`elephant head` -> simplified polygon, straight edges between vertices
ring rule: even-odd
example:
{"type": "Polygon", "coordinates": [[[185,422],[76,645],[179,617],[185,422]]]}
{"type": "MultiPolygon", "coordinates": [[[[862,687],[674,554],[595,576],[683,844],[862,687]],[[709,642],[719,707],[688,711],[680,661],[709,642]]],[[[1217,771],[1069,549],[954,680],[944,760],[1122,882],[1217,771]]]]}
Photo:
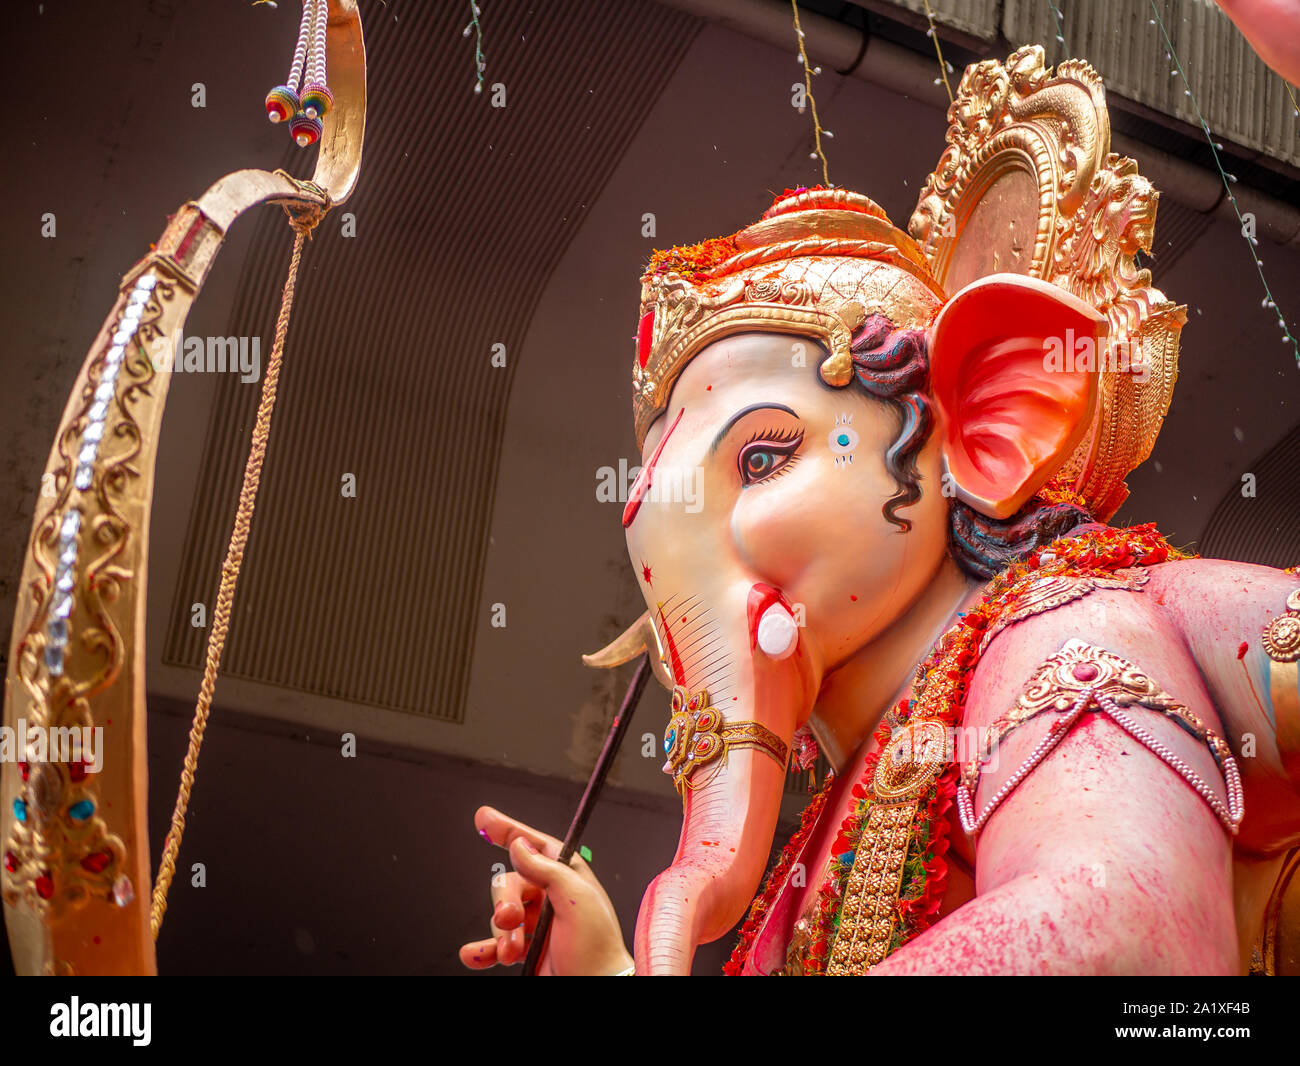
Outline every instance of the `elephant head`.
{"type": "Polygon", "coordinates": [[[760,222],[731,237],[656,255],[645,277],[634,381],[636,425],[644,462],[623,513],[627,542],[674,697],[664,765],[684,796],[684,824],[676,856],[645,894],[634,939],[638,973],[688,972],[695,946],[721,936],[743,913],[759,884],[775,831],[793,735],[808,724],[835,762],[854,754],[838,737],[845,708],[843,678],[873,678],[852,693],[878,692],[881,711],[966,595],[1000,567],[998,551],[1023,550],[1025,538],[1050,538],[1090,518],[1068,491],[1042,491],[1084,437],[1096,400],[1096,362],[1068,357],[1105,336],[1106,320],[1082,302],[1046,282],[995,274],[945,298],[916,246],[867,198],[836,190],[804,190],[778,201],[760,222]]]}

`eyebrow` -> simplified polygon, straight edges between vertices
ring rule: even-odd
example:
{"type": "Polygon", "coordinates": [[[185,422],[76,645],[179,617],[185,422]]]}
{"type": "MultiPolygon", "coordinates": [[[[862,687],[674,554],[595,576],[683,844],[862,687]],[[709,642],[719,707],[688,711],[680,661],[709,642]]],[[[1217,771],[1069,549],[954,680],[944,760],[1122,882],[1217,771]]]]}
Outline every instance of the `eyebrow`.
{"type": "Polygon", "coordinates": [[[753,412],[766,409],[777,410],[798,418],[797,412],[784,405],[775,403],[756,403],[740,410],[733,415],[722,428],[715,437],[710,448],[710,454],[715,453],[723,440],[737,422],[753,412]]]}

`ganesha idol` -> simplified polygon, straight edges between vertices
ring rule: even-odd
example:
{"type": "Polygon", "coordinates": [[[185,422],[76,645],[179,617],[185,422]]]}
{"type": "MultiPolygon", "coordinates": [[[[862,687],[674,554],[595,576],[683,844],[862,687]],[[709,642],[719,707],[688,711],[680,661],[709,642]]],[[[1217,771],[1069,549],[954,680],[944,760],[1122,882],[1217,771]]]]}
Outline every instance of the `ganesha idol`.
{"type": "Polygon", "coordinates": [[[621,520],[647,613],[590,663],[612,667],[645,651],[670,700],[664,763],[684,801],[678,852],[645,891],[630,952],[591,867],[557,863],[557,841],[488,807],[475,820],[490,841],[509,846],[516,870],[496,885],[492,937],[461,949],[469,966],[521,959],[543,891],[557,904],[542,972],[689,974],[695,949],[744,923],[726,972],[751,975],[1236,973],[1296,971],[1300,905],[1289,892],[1300,846],[1300,577],[1293,571],[1198,558],[1169,544],[1153,526],[1107,526],[1127,494],[1123,478],[1149,455],[1172,396],[1184,309],[1167,300],[1133,259],[1152,239],[1157,195],[1129,160],[1112,155],[1100,78],[1079,60],[1048,71],[1037,47],[968,69],[950,113],[948,144],[905,234],[868,197],[833,187],[790,190],[737,234],[654,254],[642,282],[632,406],[643,466],[621,520]],[[788,770],[819,748],[834,769],[768,873],[788,770]],[[657,480],[700,486],[695,508],[653,490],[657,480]]]}

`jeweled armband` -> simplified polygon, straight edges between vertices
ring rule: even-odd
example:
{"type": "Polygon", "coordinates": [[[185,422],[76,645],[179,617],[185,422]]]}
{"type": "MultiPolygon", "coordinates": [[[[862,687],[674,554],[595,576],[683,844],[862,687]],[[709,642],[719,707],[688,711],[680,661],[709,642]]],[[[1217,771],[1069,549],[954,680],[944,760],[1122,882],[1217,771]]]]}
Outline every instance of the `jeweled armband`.
{"type": "Polygon", "coordinates": [[[1273,709],[1277,748],[1286,765],[1291,768],[1300,757],[1300,588],[1289,593],[1286,602],[1286,612],[1272,619],[1262,633],[1262,644],[1269,660],[1269,693],[1273,709]]]}
{"type": "Polygon", "coordinates": [[[956,798],[963,828],[972,835],[979,832],[999,805],[1043,761],[1085,712],[1102,711],[1179,774],[1206,802],[1230,833],[1236,834],[1245,811],[1239,770],[1226,742],[1136,666],[1120,656],[1073,638],[1035,672],[1013,709],[995,722],[978,758],[966,764],[956,798]],[[976,817],[973,806],[979,776],[996,745],[1017,726],[1047,711],[1061,715],[1019,768],[1009,776],[976,817]],[[1227,805],[1193,768],[1164,744],[1130,713],[1136,708],[1155,710],[1168,716],[1206,745],[1223,775],[1227,794],[1227,805]]]}
{"type": "Polygon", "coordinates": [[[770,729],[755,721],[726,721],[710,703],[707,691],[689,693],[678,685],[672,693],[672,717],[665,734],[664,749],[667,759],[664,770],[672,776],[678,791],[703,787],[717,774],[725,763],[726,752],[731,749],[749,747],[764,751],[784,769],[788,764],[788,746],[770,729]],[[691,776],[696,770],[706,766],[711,768],[702,779],[691,781],[691,776]]]}

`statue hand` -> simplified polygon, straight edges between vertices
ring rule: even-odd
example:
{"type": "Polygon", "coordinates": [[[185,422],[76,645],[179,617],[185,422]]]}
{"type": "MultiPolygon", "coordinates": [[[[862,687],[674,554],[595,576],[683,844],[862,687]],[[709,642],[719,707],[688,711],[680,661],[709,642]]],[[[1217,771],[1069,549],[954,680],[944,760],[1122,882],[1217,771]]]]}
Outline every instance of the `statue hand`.
{"type": "Polygon", "coordinates": [[[475,826],[493,843],[508,849],[515,871],[492,878],[493,915],[490,924],[492,938],[463,944],[459,952],[462,964],[473,969],[520,963],[525,958],[544,896],[549,896],[554,913],[547,946],[537,968],[538,975],[614,975],[632,965],[632,957],[625,947],[619,921],[607,894],[585,861],[576,854],[566,868],[557,861],[562,845],[560,841],[485,805],[475,813],[475,826]]]}

